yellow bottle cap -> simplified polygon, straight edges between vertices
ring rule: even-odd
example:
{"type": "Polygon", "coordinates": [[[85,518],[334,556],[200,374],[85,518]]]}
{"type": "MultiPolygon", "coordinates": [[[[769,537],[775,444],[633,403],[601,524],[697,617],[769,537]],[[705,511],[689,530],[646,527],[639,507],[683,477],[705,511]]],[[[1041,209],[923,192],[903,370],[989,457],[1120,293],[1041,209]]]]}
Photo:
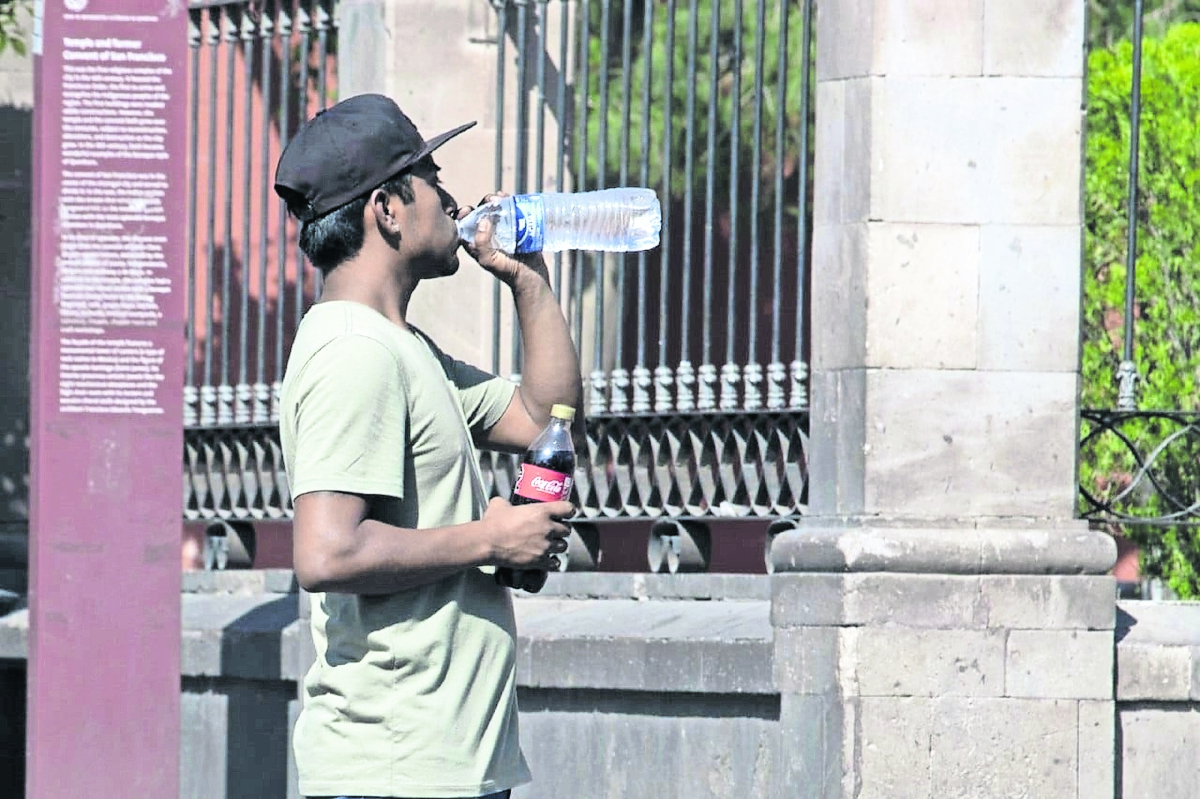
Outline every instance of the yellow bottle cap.
{"type": "Polygon", "coordinates": [[[563,404],[556,404],[552,406],[551,415],[554,418],[567,421],[573,421],[576,412],[573,407],[563,404]]]}

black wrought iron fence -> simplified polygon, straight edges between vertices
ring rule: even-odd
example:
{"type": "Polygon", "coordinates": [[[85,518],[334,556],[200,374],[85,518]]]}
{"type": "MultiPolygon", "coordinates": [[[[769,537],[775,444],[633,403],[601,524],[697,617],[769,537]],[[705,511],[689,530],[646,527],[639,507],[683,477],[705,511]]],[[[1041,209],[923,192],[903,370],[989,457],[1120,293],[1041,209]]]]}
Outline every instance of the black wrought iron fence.
{"type": "Polygon", "coordinates": [[[1200,597],[1200,315],[1200,282],[1196,278],[1200,249],[1194,227],[1197,210],[1193,186],[1200,163],[1195,147],[1195,120],[1200,111],[1200,73],[1193,55],[1200,44],[1200,26],[1182,6],[1157,8],[1150,35],[1143,36],[1144,0],[1132,0],[1111,9],[1131,17],[1132,29],[1108,27],[1107,44],[1090,53],[1087,155],[1086,277],[1083,328],[1083,410],[1080,455],[1079,514],[1137,545],[1144,579],[1163,580],[1180,598],[1200,597]]]}
{"type": "Polygon", "coordinates": [[[312,109],[325,106],[336,90],[334,0],[201,0],[190,4],[189,212],[188,349],[185,395],[185,425],[199,427],[273,423],[278,417],[278,395],[286,347],[305,308],[317,292],[317,271],[306,268],[296,243],[297,231],[271,189],[274,165],[289,136],[312,109]]]}
{"type": "MultiPolygon", "coordinates": [[[[807,491],[807,292],[811,157],[813,0],[493,0],[498,22],[495,184],[517,193],[546,190],[573,191],[634,184],[654,187],[663,203],[663,245],[653,252],[624,256],[569,253],[553,257],[551,276],[586,364],[588,437],[576,476],[576,500],[583,520],[627,519],[662,520],[679,528],[680,519],[769,518],[802,513],[807,491]],[[504,138],[510,118],[517,134],[504,138]]],[[[336,89],[334,0],[286,0],[261,4],[244,2],[193,3],[192,175],[194,255],[189,342],[195,357],[188,374],[185,518],[220,520],[284,519],[292,514],[275,424],[283,357],[301,313],[319,288],[303,270],[292,224],[270,196],[268,170],[300,118],[336,89]]],[[[498,373],[515,374],[520,342],[501,335],[513,310],[496,289],[491,364],[498,373]]],[[[496,494],[507,494],[516,464],[512,457],[483,454],[484,480],[496,494]]],[[[695,567],[676,545],[663,568],[695,567]]]]}
{"type": "MultiPolygon", "coordinates": [[[[582,191],[628,184],[655,187],[663,204],[663,241],[658,250],[634,255],[574,254],[556,257],[553,272],[586,366],[589,415],[807,409],[806,294],[810,184],[810,60],[813,26],[812,0],[506,0],[495,2],[500,37],[498,50],[496,182],[513,191],[582,191]],[[515,116],[515,136],[505,137],[505,113],[515,116]]],[[[497,291],[492,367],[516,372],[520,343],[505,348],[501,338],[503,307],[497,291]]]]}
{"type": "MultiPolygon", "coordinates": [[[[1087,253],[1089,261],[1084,326],[1084,403],[1106,403],[1082,412],[1080,512],[1084,518],[1116,525],[1116,529],[1200,525],[1200,430],[1197,426],[1195,353],[1200,352],[1200,330],[1193,319],[1191,275],[1200,252],[1189,232],[1188,207],[1180,205],[1174,186],[1182,188],[1195,164],[1194,156],[1180,156],[1173,148],[1189,149],[1194,136],[1194,120],[1186,119],[1176,131],[1162,108],[1189,96],[1187,71],[1176,71],[1170,40],[1162,37],[1143,43],[1143,2],[1134,0],[1131,38],[1093,55],[1089,118],[1087,253]],[[1144,141],[1143,83],[1148,80],[1152,94],[1149,142],[1144,141]],[[1143,74],[1143,44],[1156,48],[1148,79],[1143,74]],[[1115,97],[1105,88],[1114,80],[1123,81],[1122,93],[1115,97]],[[1119,150],[1126,160],[1120,166],[1105,154],[1119,150]]],[[[1181,33],[1200,41],[1200,26],[1193,34],[1181,33]]]]}
{"type": "Polygon", "coordinates": [[[1084,518],[1122,525],[1151,525],[1157,527],[1200,524],[1200,487],[1196,484],[1200,469],[1200,413],[1176,411],[1085,409],[1082,414],[1081,458],[1089,464],[1090,479],[1080,485],[1081,511],[1084,518]]]}
{"type": "MultiPolygon", "coordinates": [[[[802,513],[807,492],[807,312],[811,143],[813,0],[496,0],[498,26],[496,183],[514,192],[581,191],[624,185],[655,187],[663,205],[662,247],[634,255],[567,254],[554,258],[553,279],[582,355],[587,389],[588,439],[577,473],[577,498],[586,519],[657,519],[650,541],[667,540],[675,552],[681,539],[705,541],[703,526],[679,527],[678,520],[771,518],[802,513]],[[515,135],[505,136],[504,113],[515,116],[515,135]]],[[[493,369],[516,372],[520,351],[515,335],[509,348],[501,338],[507,306],[494,294],[493,369]]],[[[510,485],[515,465],[509,457],[484,455],[484,473],[499,494],[510,485]]]]}

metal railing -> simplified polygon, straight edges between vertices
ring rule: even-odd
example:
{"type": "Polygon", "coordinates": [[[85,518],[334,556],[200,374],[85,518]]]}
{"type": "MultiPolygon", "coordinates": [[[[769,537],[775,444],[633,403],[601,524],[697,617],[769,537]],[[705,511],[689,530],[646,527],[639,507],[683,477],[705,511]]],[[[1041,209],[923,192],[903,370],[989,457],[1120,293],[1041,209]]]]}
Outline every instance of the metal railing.
{"type": "Polygon", "coordinates": [[[1100,410],[1086,409],[1082,411],[1081,456],[1095,467],[1092,480],[1080,484],[1080,515],[1084,518],[1113,524],[1164,527],[1183,525],[1194,526],[1200,523],[1200,504],[1195,477],[1200,458],[1200,413],[1181,411],[1127,410],[1100,410]]]}
{"type": "MultiPolygon", "coordinates": [[[[802,513],[807,492],[807,276],[810,203],[812,0],[494,0],[498,25],[495,184],[513,191],[578,190],[633,184],[655,187],[663,204],[662,246],[636,255],[559,254],[551,260],[552,280],[583,358],[588,392],[588,434],[576,474],[575,497],[583,519],[641,519],[768,518],[802,513]],[[511,119],[518,134],[504,138],[511,119]]],[[[192,366],[188,374],[185,518],[238,520],[286,518],[293,512],[275,425],[283,358],[300,315],[319,287],[304,276],[294,228],[269,194],[268,168],[305,111],[335,86],[332,0],[287,0],[256,15],[246,2],[193,6],[193,161],[215,166],[193,170],[192,366]],[[281,94],[278,75],[290,76],[281,94]]],[[[519,377],[520,339],[506,338],[513,311],[496,287],[492,350],[493,371],[519,377]]],[[[508,495],[516,464],[512,456],[483,453],[481,466],[490,493],[508,495]]]]}
{"type": "Polygon", "coordinates": [[[271,189],[275,162],[287,140],[311,109],[324,106],[336,91],[336,30],[333,23],[333,0],[203,0],[190,3],[189,218],[188,309],[185,426],[269,425],[278,419],[278,396],[287,348],[301,315],[318,290],[315,270],[306,269],[296,243],[298,231],[271,189]]]}
{"type": "MultiPolygon", "coordinates": [[[[1110,218],[1124,217],[1124,250],[1111,254],[1094,245],[1088,255],[1096,260],[1087,265],[1093,285],[1101,280],[1099,273],[1123,266],[1123,299],[1118,308],[1106,301],[1084,318],[1085,380],[1088,348],[1104,353],[1102,363],[1113,367],[1113,397],[1101,407],[1083,408],[1081,418],[1079,516],[1138,538],[1144,547],[1155,548],[1157,540],[1166,535],[1193,536],[1192,532],[1176,532],[1200,526],[1200,417],[1193,392],[1175,386],[1162,375],[1179,366],[1196,351],[1197,338],[1188,300],[1166,295],[1173,281],[1187,282],[1193,254],[1181,251],[1178,277],[1161,262],[1164,245],[1155,238],[1180,235],[1157,228],[1151,209],[1186,215],[1186,207],[1161,189],[1163,178],[1154,174],[1172,156],[1156,154],[1154,117],[1143,115],[1143,1],[1136,0],[1132,10],[1128,110],[1122,109],[1122,138],[1128,148],[1122,177],[1126,180],[1124,205],[1112,207],[1094,199],[1089,204],[1088,237],[1101,241],[1110,218]],[[1138,289],[1140,261],[1144,280],[1167,279],[1156,287],[1138,289]],[[1141,143],[1142,122],[1149,122],[1150,146],[1141,143]],[[1120,326],[1120,339],[1107,327],[1114,318],[1120,326]],[[1143,177],[1141,158],[1148,157],[1149,170],[1143,177]],[[1109,353],[1099,343],[1112,341],[1109,353]]],[[[1116,169],[1098,160],[1087,183],[1091,192],[1102,196],[1104,181],[1115,177],[1116,169]]],[[[1175,79],[1163,77],[1163,65],[1149,62],[1149,84],[1164,93],[1175,79]]],[[[1112,131],[1101,126],[1091,137],[1112,136],[1112,131]]],[[[1099,395],[1096,385],[1085,385],[1085,394],[1099,395]]]]}
{"type": "MultiPolygon", "coordinates": [[[[574,253],[554,257],[553,276],[585,364],[589,415],[798,410],[808,407],[805,298],[807,276],[813,0],[495,0],[498,19],[496,183],[514,191],[580,191],[634,184],[656,188],[663,205],[663,241],[656,251],[622,256],[574,253]],[[505,139],[505,113],[514,115],[516,136],[505,139]]],[[[496,292],[492,367],[515,373],[520,351],[515,332],[510,349],[501,342],[507,309],[496,292]]]]}

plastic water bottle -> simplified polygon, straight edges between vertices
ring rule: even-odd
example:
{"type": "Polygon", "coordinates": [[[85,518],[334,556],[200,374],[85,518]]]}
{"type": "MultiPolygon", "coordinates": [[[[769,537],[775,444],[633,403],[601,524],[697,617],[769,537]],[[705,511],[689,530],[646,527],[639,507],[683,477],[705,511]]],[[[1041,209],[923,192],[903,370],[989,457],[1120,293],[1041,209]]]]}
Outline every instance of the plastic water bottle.
{"type": "Polygon", "coordinates": [[[576,193],[547,193],[510,196],[478,207],[458,223],[460,239],[473,242],[480,219],[490,216],[493,220],[492,247],[511,254],[573,250],[624,252],[647,250],[659,245],[661,226],[661,207],[655,191],[647,188],[624,187],[576,193]]]}

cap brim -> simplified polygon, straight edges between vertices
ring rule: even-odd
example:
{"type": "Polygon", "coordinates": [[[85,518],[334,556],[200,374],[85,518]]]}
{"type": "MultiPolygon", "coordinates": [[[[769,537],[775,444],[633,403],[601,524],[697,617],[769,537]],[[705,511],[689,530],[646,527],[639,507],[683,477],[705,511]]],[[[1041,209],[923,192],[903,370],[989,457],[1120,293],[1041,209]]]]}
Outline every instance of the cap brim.
{"type": "Polygon", "coordinates": [[[429,155],[447,141],[475,126],[477,122],[473,121],[464,124],[434,137],[426,142],[425,146],[417,157],[413,161],[417,161],[429,155]]]}

